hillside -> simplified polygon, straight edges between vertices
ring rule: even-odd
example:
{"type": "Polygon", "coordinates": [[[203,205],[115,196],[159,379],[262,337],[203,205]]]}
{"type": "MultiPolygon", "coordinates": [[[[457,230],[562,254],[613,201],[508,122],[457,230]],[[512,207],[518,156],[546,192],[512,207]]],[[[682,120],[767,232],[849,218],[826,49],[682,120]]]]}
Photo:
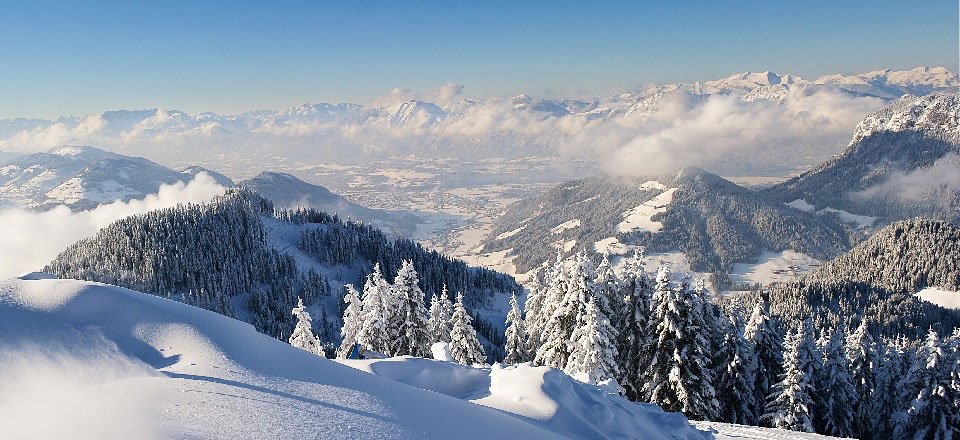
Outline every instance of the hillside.
{"type": "Polygon", "coordinates": [[[519,202],[511,207],[496,223],[494,229],[484,242],[483,252],[504,252],[512,258],[518,272],[523,273],[554,257],[560,245],[566,254],[582,249],[623,255],[636,246],[643,246],[648,254],[682,254],[693,271],[730,273],[735,263],[753,263],[765,252],[797,251],[824,260],[836,256],[850,245],[850,234],[837,218],[804,212],[767,200],[755,192],[699,169],[685,169],[677,174],[656,180],[599,178],[565,183],[541,196],[519,202]]]}
{"type": "Polygon", "coordinates": [[[344,219],[367,222],[378,228],[386,230],[397,236],[409,238],[416,229],[416,225],[423,220],[416,214],[372,209],[361,206],[333,193],[324,187],[307,183],[290,174],[273,172],[263,172],[252,178],[241,181],[238,185],[251,189],[272,201],[277,208],[285,209],[310,208],[336,215],[344,219]]]}
{"type": "MultiPolygon", "coordinates": [[[[362,286],[366,275],[378,264],[386,276],[392,279],[403,259],[413,260],[422,290],[429,295],[439,293],[446,284],[450,295],[463,291],[468,306],[474,313],[491,314],[493,322],[502,322],[498,305],[519,287],[512,278],[489,270],[469,267],[465,263],[425,249],[410,240],[389,238],[380,231],[368,225],[344,221],[323,212],[311,210],[280,211],[275,215],[272,203],[247,189],[233,189],[207,204],[179,206],[122,219],[104,228],[93,237],[70,246],[48,265],[47,271],[62,277],[104,282],[170,298],[247,321],[263,333],[280,338],[290,334],[294,324],[290,311],[301,296],[316,317],[322,341],[339,342],[342,285],[347,283],[362,286]]],[[[488,352],[495,357],[502,342],[501,330],[478,315],[476,324],[488,343],[488,352]]]]}
{"type": "Polygon", "coordinates": [[[849,251],[792,283],[772,285],[768,291],[772,312],[791,320],[813,315],[820,321],[833,325],[866,317],[883,333],[891,336],[895,335],[922,336],[930,327],[945,335],[960,326],[960,310],[947,309],[918,298],[915,294],[927,288],[938,288],[946,294],[960,290],[960,229],[948,223],[920,219],[891,223],[849,251]]]}
{"type": "MultiPolygon", "coordinates": [[[[1,418],[7,435],[36,438],[81,436],[95,438],[258,438],[297,437],[405,439],[486,438],[585,438],[599,434],[590,427],[603,426],[605,438],[626,438],[639,432],[651,439],[710,438],[687,424],[681,415],[664,413],[654,406],[632,404],[617,397],[610,397],[568,379],[558,387],[545,386],[528,395],[496,386],[480,405],[353,369],[311,354],[256,332],[250,325],[197,308],[118,287],[72,280],[34,278],[0,281],[0,360],[0,385],[43,399],[19,398],[17,407],[7,406],[1,418]],[[570,425],[558,415],[573,413],[588,404],[597,414],[616,415],[612,418],[594,417],[589,425],[570,425]],[[519,396],[528,396],[527,405],[555,410],[533,417],[508,405],[519,396]],[[54,416],[58,423],[39,423],[54,416]]],[[[431,375],[435,369],[421,369],[423,375],[431,375]]]]}
{"type": "Polygon", "coordinates": [[[905,96],[891,105],[867,117],[858,125],[848,146],[843,153],[813,170],[769,189],[765,193],[784,204],[799,200],[815,209],[836,208],[857,214],[880,218],[882,223],[923,215],[955,223],[960,222],[960,151],[960,95],[953,93],[921,97],[905,96]]]}

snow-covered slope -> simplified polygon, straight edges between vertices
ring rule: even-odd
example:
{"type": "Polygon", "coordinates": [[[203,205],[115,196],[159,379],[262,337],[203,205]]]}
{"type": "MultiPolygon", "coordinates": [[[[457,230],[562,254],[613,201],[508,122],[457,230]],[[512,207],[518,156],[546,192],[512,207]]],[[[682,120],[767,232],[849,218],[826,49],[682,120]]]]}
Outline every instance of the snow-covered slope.
{"type": "Polygon", "coordinates": [[[400,382],[510,413],[527,422],[569,438],[586,439],[685,439],[708,438],[707,433],[695,431],[680,413],[664,413],[657,405],[631,402],[618,395],[611,395],[597,387],[578,382],[556,369],[532,366],[528,363],[509,366],[496,365],[480,368],[435,360],[407,357],[399,357],[382,360],[337,360],[342,364],[400,382]]]}
{"type": "MultiPolygon", "coordinates": [[[[560,398],[553,424],[531,416],[522,401],[509,402],[518,410],[513,414],[491,408],[483,403],[502,395],[499,388],[512,387],[513,376],[492,374],[491,395],[475,404],[438,392],[427,391],[317,357],[256,332],[252,326],[214,313],[139,292],[96,283],[31,276],[0,283],[0,420],[5,438],[86,438],[109,439],[171,438],[375,438],[379,439],[440,438],[562,438],[588,432],[610,438],[642,437],[647,438],[704,438],[708,436],[692,429],[681,416],[665,414],[651,407],[636,405],[632,414],[647,416],[633,421],[620,418],[630,413],[626,401],[605,401],[595,392],[581,391],[531,368],[523,373],[524,392],[537,393],[538,382],[525,379],[543,377],[540,394],[560,398]],[[596,425],[616,429],[619,425],[643,431],[601,432],[583,430],[596,425]],[[585,428],[578,427],[584,415],[571,412],[589,409],[595,416],[585,428]]],[[[415,360],[403,360],[397,365],[427,382],[442,383],[460,368],[447,364],[433,368],[416,368],[415,360]]],[[[551,400],[536,400],[531,405],[546,404],[551,400]]]]}
{"type": "Polygon", "coordinates": [[[143,158],[126,156],[91,147],[79,146],[63,146],[41,153],[28,154],[16,157],[0,166],[0,206],[9,205],[34,208],[65,204],[74,209],[84,209],[118,200],[126,201],[140,199],[149,194],[156,193],[160,185],[191,181],[198,170],[175,171],[143,158]]]}

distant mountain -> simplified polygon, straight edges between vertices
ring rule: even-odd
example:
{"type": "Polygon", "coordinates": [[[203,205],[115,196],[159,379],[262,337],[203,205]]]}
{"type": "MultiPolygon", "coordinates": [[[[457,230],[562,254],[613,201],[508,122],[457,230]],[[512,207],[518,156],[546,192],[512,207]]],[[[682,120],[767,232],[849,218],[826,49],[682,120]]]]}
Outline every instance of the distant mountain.
{"type": "Polygon", "coordinates": [[[0,165],[1,165],[7,162],[20,155],[20,153],[17,153],[0,151],[0,165]]]}
{"type": "MultiPolygon", "coordinates": [[[[559,247],[566,255],[580,249],[623,254],[635,246],[645,247],[647,253],[683,253],[693,271],[729,273],[735,263],[754,262],[764,251],[796,250],[822,260],[834,257],[850,247],[850,234],[837,218],[804,212],[768,200],[759,194],[702,170],[690,168],[673,175],[656,180],[599,178],[564,183],[541,196],[521,201],[511,207],[495,224],[493,230],[483,243],[483,252],[505,251],[513,260],[518,272],[523,273],[553,258],[559,247]]],[[[717,281],[726,281],[722,275],[717,281]]]]}
{"type": "Polygon", "coordinates": [[[370,209],[351,202],[341,196],[330,192],[327,188],[305,182],[289,174],[273,172],[264,172],[252,178],[239,182],[239,186],[251,189],[271,200],[277,207],[286,209],[311,208],[335,214],[344,219],[367,222],[375,226],[389,231],[394,235],[402,237],[410,237],[421,220],[417,215],[409,213],[370,209]]]}
{"type": "Polygon", "coordinates": [[[175,171],[140,157],[130,157],[86,146],[63,146],[41,153],[35,153],[18,156],[0,166],[0,205],[42,208],[63,204],[75,209],[85,209],[104,203],[120,200],[126,201],[140,198],[156,192],[160,185],[190,180],[192,175],[175,171]]]}
{"type": "Polygon", "coordinates": [[[235,186],[235,182],[233,180],[226,176],[217,172],[198,166],[190,166],[180,170],[180,173],[190,176],[195,176],[200,173],[205,173],[214,179],[215,182],[225,187],[231,187],[235,186]]]}
{"type": "Polygon", "coordinates": [[[792,283],[767,286],[772,313],[790,321],[813,316],[819,321],[831,325],[841,325],[848,320],[856,322],[865,317],[881,332],[889,336],[902,335],[922,337],[930,327],[943,334],[948,334],[955,328],[960,327],[960,310],[946,309],[919,299],[915,294],[927,288],[935,288],[947,294],[960,295],[960,229],[948,223],[919,219],[891,223],[852,249],[792,283]]]}
{"type": "Polygon", "coordinates": [[[813,170],[768,189],[766,194],[784,203],[795,203],[813,209],[838,208],[852,213],[880,218],[881,223],[923,215],[956,223],[960,222],[960,95],[953,93],[917,97],[907,96],[867,117],[858,125],[847,148],[843,153],[813,170]]]}

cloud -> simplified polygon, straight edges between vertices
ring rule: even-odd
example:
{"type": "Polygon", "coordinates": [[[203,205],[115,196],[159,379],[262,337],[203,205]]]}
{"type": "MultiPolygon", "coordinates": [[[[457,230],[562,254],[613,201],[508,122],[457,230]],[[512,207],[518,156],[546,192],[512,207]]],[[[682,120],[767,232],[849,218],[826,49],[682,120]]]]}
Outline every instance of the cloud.
{"type": "Polygon", "coordinates": [[[28,130],[19,131],[10,138],[5,140],[0,140],[0,149],[18,152],[27,152],[46,149],[57,146],[74,143],[83,143],[103,130],[106,124],[101,115],[88,115],[76,122],[58,122],[47,125],[41,125],[28,130]]]}
{"type": "Polygon", "coordinates": [[[918,168],[908,172],[896,172],[887,177],[882,183],[855,194],[857,198],[880,200],[894,200],[905,203],[924,202],[934,199],[943,200],[942,192],[960,192],[960,163],[960,156],[956,153],[948,153],[928,167],[918,168]]]}
{"type": "Polygon", "coordinates": [[[180,203],[202,203],[222,193],[226,190],[205,173],[199,173],[187,185],[181,182],[161,186],[156,194],[149,195],[142,200],[118,201],[89,210],[74,212],[62,205],[47,211],[37,212],[17,208],[0,210],[0,278],[20,275],[25,272],[39,270],[52,260],[69,245],[94,234],[103,227],[119,219],[153,210],[175,206],[180,203]]]}

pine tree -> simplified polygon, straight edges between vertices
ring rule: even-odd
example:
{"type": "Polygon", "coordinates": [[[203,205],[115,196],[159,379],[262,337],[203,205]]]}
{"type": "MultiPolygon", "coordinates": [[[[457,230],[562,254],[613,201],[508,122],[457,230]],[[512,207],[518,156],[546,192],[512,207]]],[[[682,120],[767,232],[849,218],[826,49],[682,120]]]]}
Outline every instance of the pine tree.
{"type": "Polygon", "coordinates": [[[392,355],[408,355],[422,357],[427,357],[430,351],[431,339],[427,329],[427,313],[424,303],[424,293],[420,290],[418,276],[411,260],[404,260],[401,265],[393,284],[393,296],[397,305],[395,320],[390,321],[397,324],[394,331],[397,337],[393,345],[392,355]]]}
{"type": "Polygon", "coordinates": [[[745,338],[752,343],[757,364],[756,375],[756,383],[754,387],[757,401],[755,418],[759,419],[764,415],[767,398],[773,390],[773,386],[778,382],[783,366],[783,342],[779,333],[774,327],[769,317],[769,306],[766,300],[762,297],[755,306],[745,329],[745,338]]]}
{"type": "Polygon", "coordinates": [[[632,400],[640,400],[648,363],[644,355],[647,346],[651,343],[648,336],[649,320],[651,306],[652,284],[644,269],[641,251],[636,251],[631,259],[627,261],[623,273],[623,278],[620,283],[621,295],[625,302],[625,311],[621,315],[621,319],[617,326],[620,330],[617,340],[619,359],[618,363],[621,367],[621,375],[620,382],[624,387],[626,396],[632,400]]]}
{"type": "Polygon", "coordinates": [[[432,296],[430,304],[428,326],[428,331],[430,334],[432,343],[441,342],[450,342],[450,337],[451,329],[450,320],[452,311],[446,286],[444,286],[442,292],[432,296]]]}
{"type": "Polygon", "coordinates": [[[357,342],[365,348],[389,355],[389,347],[390,335],[387,329],[387,312],[386,297],[390,290],[389,285],[381,275],[379,263],[374,268],[374,272],[369,275],[364,285],[361,309],[363,313],[362,325],[357,336],[357,342]]]}
{"type": "Polygon", "coordinates": [[[592,263],[586,254],[580,253],[575,256],[572,264],[566,275],[558,278],[557,290],[554,294],[559,300],[544,328],[545,332],[542,346],[537,350],[536,360],[537,364],[564,370],[573,347],[573,341],[572,336],[582,319],[585,309],[587,298],[598,296],[598,290],[594,280],[594,272],[592,263]]]}
{"type": "Polygon", "coordinates": [[[597,287],[597,298],[594,305],[598,307],[600,314],[609,318],[612,322],[616,323],[620,322],[625,311],[624,297],[621,291],[620,281],[613,269],[610,260],[609,254],[605,252],[602,255],[601,260],[595,271],[594,283],[597,287]]]}
{"type": "Polygon", "coordinates": [[[706,327],[699,298],[694,293],[685,279],[676,289],[670,286],[670,270],[663,265],[658,272],[651,319],[651,335],[654,342],[649,348],[647,356],[650,360],[648,369],[649,375],[643,389],[648,400],[661,406],[666,411],[681,411],[689,417],[701,420],[713,420],[717,415],[719,407],[712,384],[712,373],[708,366],[709,344],[703,332],[706,327]]]}
{"type": "Polygon", "coordinates": [[[564,372],[578,380],[587,383],[601,385],[606,385],[620,393],[621,389],[617,383],[616,379],[619,375],[619,367],[616,362],[617,354],[615,340],[615,332],[609,319],[604,316],[591,298],[587,303],[577,328],[572,335],[573,347],[568,361],[565,367],[564,372]]]}
{"type": "Polygon", "coordinates": [[[730,317],[732,327],[734,331],[727,334],[725,345],[732,347],[733,357],[719,376],[716,387],[720,406],[720,420],[729,423],[749,425],[755,424],[757,420],[755,415],[758,411],[755,391],[757,362],[752,343],[745,338],[740,331],[740,325],[735,317],[730,317]]]}
{"type": "Polygon", "coordinates": [[[796,332],[788,332],[786,352],[784,356],[784,372],[781,377],[781,381],[775,385],[767,405],[767,412],[762,418],[775,428],[806,432],[814,432],[813,421],[813,397],[815,393],[814,374],[817,356],[812,333],[812,325],[808,319],[800,323],[796,332]]]}
{"type": "Polygon", "coordinates": [[[510,306],[510,310],[507,315],[505,323],[507,326],[505,333],[505,345],[506,355],[503,363],[512,364],[526,362],[530,360],[526,345],[527,336],[521,312],[517,300],[515,292],[511,297],[510,306]]]}
{"type": "Polygon", "coordinates": [[[818,371],[817,377],[816,410],[816,432],[837,437],[854,437],[854,406],[860,401],[850,375],[845,349],[845,338],[841,329],[837,329],[830,336],[823,348],[823,365],[818,371]]]}
{"type": "Polygon", "coordinates": [[[341,345],[337,351],[337,357],[343,359],[349,356],[357,343],[358,335],[363,325],[362,318],[363,320],[362,302],[359,294],[352,284],[347,284],[344,299],[346,306],[343,316],[343,325],[340,331],[342,339],[341,345]]]}
{"type": "Polygon", "coordinates": [[[919,440],[939,440],[950,439],[960,435],[960,409],[957,405],[960,396],[956,392],[956,384],[950,382],[956,372],[956,362],[932,328],[911,372],[920,387],[906,411],[907,421],[905,428],[900,434],[907,438],[919,440]]]}
{"type": "Polygon", "coordinates": [[[481,364],[485,362],[486,358],[482,346],[477,337],[476,332],[471,323],[472,319],[466,310],[463,304],[463,294],[458,292],[456,302],[454,306],[454,312],[452,316],[452,327],[450,347],[450,352],[455,362],[466,365],[481,364]]]}
{"type": "Polygon", "coordinates": [[[873,394],[876,387],[875,376],[875,371],[878,360],[877,355],[876,344],[868,329],[867,319],[863,318],[856,330],[847,337],[846,344],[846,351],[851,379],[858,400],[853,402],[854,420],[854,431],[863,436],[871,432],[875,419],[870,402],[873,400],[873,394]]]}
{"type": "Polygon", "coordinates": [[[310,315],[305,309],[303,302],[298,297],[298,305],[292,311],[292,315],[296,317],[297,321],[295,328],[289,339],[289,343],[293,346],[317,355],[323,355],[323,351],[320,343],[312,331],[312,321],[310,315]]]}

